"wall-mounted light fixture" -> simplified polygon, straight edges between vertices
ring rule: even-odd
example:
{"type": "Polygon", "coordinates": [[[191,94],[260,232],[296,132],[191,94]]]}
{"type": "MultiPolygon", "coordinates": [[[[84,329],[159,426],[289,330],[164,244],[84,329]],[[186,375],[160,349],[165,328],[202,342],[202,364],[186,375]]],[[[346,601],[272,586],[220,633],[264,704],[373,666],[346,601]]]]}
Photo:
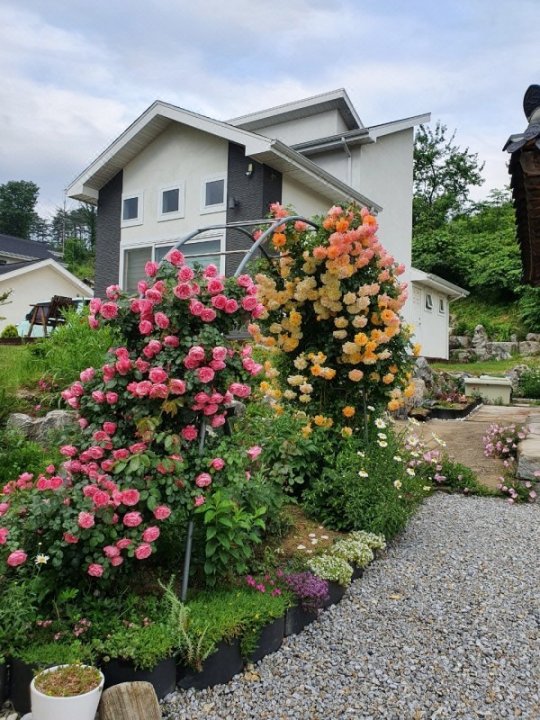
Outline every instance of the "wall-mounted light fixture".
{"type": "Polygon", "coordinates": [[[245,174],[247,177],[251,177],[253,173],[254,170],[253,163],[249,163],[245,174]]]}
{"type": "Polygon", "coordinates": [[[239,205],[240,204],[238,199],[233,196],[229,196],[228,201],[228,209],[236,209],[239,205]]]}

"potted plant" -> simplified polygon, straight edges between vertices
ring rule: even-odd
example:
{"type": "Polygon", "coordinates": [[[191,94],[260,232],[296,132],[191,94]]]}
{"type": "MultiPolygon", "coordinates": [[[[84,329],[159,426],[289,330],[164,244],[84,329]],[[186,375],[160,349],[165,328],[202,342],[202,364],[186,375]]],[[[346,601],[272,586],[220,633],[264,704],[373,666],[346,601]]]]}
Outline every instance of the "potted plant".
{"type": "Polygon", "coordinates": [[[31,681],[31,698],[32,720],[94,720],[104,685],[104,677],[102,672],[93,666],[77,664],[70,664],[51,667],[41,672],[31,681]]]}

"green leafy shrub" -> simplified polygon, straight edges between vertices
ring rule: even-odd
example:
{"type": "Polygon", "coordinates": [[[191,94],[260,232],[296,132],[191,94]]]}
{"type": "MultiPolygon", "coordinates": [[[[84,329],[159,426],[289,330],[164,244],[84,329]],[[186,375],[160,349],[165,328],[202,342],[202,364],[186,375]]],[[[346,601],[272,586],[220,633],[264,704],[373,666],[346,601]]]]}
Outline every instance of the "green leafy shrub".
{"type": "Polygon", "coordinates": [[[522,374],[519,383],[519,394],[525,398],[540,399],[540,367],[535,368],[530,368],[522,374]]]}
{"type": "Polygon", "coordinates": [[[519,317],[528,332],[540,332],[540,288],[527,287],[522,291],[518,306],[519,317]]]}
{"type": "Polygon", "coordinates": [[[57,462],[62,458],[57,451],[44,449],[41,445],[28,440],[21,435],[12,431],[2,430],[0,434],[0,487],[10,481],[17,479],[21,473],[26,472],[34,474],[39,473],[46,466],[57,462]]]}
{"type": "Polygon", "coordinates": [[[307,561],[308,568],[317,576],[325,580],[338,583],[343,586],[348,586],[352,580],[353,569],[349,562],[342,556],[328,553],[311,558],[307,561]]]}
{"type": "Polygon", "coordinates": [[[0,338],[5,339],[14,339],[19,337],[17,329],[14,325],[7,325],[3,330],[1,334],[0,333],[0,338]]]}

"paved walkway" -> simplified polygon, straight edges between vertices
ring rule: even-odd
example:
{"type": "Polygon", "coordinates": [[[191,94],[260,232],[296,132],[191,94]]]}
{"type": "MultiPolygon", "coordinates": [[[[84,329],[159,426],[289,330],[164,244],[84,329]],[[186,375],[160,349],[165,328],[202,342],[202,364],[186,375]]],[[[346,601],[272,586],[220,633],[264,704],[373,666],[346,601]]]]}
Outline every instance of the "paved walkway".
{"type": "MultiPolygon", "coordinates": [[[[446,442],[446,451],[450,457],[474,470],[477,474],[479,481],[492,488],[496,488],[503,469],[502,461],[485,457],[483,439],[490,425],[494,423],[509,425],[513,423],[526,424],[528,416],[533,411],[528,407],[500,406],[482,405],[463,420],[430,420],[415,427],[416,434],[423,438],[429,447],[437,446],[432,437],[433,433],[446,442]]],[[[406,424],[400,423],[401,427],[406,424]]]]}

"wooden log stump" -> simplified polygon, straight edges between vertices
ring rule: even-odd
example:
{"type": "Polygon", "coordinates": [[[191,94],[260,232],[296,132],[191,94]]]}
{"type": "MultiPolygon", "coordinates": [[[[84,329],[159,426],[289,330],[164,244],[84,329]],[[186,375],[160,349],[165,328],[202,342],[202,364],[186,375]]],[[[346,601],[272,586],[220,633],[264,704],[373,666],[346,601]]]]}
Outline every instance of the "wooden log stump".
{"type": "Polygon", "coordinates": [[[161,720],[162,716],[161,711],[154,688],[150,683],[137,681],[118,684],[104,691],[102,697],[99,708],[99,720],[161,720]]]}

